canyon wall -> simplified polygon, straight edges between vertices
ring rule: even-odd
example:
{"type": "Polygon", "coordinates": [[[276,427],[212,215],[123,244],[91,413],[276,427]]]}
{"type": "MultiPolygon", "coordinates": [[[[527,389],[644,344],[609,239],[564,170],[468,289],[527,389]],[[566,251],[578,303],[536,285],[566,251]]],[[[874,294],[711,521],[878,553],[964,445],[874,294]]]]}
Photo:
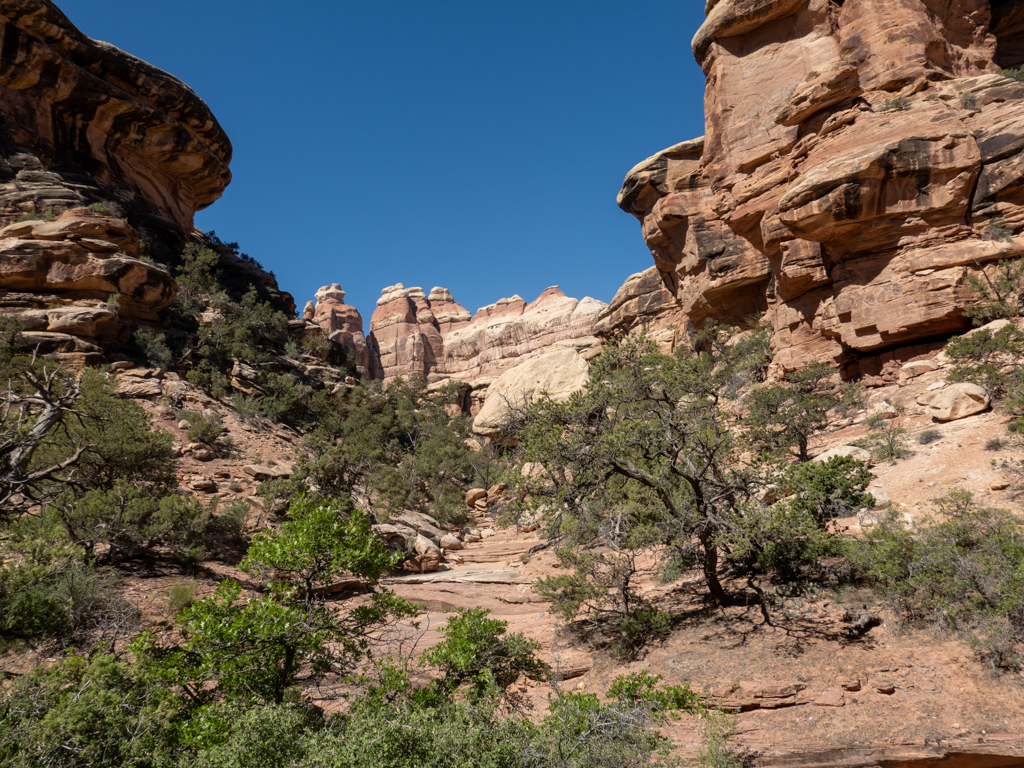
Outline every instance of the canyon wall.
{"type": "Polygon", "coordinates": [[[371,319],[368,343],[371,375],[387,382],[396,377],[422,373],[431,383],[451,379],[468,383],[490,380],[518,364],[558,345],[569,346],[583,352],[594,349],[599,341],[594,335],[595,324],[606,305],[589,297],[579,300],[568,297],[556,287],[547,288],[533,303],[514,295],[484,307],[473,315],[457,302],[446,288],[434,287],[428,295],[420,288],[409,288],[398,284],[384,289],[371,319]]]}
{"type": "Polygon", "coordinates": [[[0,315],[17,317],[35,343],[46,352],[70,355],[79,363],[101,362],[104,350],[127,340],[137,326],[159,327],[159,313],[177,296],[172,270],[189,239],[218,250],[224,281],[251,284],[280,310],[294,313],[292,298],[278,288],[273,276],[192,228],[194,214],[220,197],[230,180],[231,143],[208,107],[188,86],[164,72],[112,46],[86,37],[49,0],[2,0],[0,8],[0,315]]]}
{"type": "Polygon", "coordinates": [[[822,359],[842,364],[850,375],[881,373],[887,360],[970,326],[962,311],[970,296],[965,279],[1004,258],[1024,256],[1024,83],[1001,75],[1003,68],[1024,64],[1024,5],[1015,0],[709,0],[706,21],[693,39],[693,51],[705,74],[705,136],[661,151],[629,171],[618,197],[620,207],[638,218],[663,284],[695,326],[711,317],[732,323],[766,310],[775,330],[776,361],[786,370],[822,359]]]}

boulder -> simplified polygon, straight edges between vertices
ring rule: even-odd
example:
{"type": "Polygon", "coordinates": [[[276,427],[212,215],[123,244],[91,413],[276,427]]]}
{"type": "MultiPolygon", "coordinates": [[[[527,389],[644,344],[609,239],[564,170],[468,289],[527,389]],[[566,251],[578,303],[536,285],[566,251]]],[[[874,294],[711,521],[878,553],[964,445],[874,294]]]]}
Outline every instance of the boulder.
{"type": "Polygon", "coordinates": [[[934,371],[939,369],[939,365],[931,360],[920,360],[918,361],[913,361],[904,365],[900,370],[899,375],[899,381],[904,382],[911,379],[926,373],[934,371]]]}
{"type": "Polygon", "coordinates": [[[866,464],[871,464],[873,460],[871,454],[865,449],[849,445],[844,445],[833,448],[814,457],[813,461],[823,463],[836,456],[850,456],[866,464]]]}
{"type": "Polygon", "coordinates": [[[961,419],[983,411],[989,407],[990,399],[986,389],[976,384],[961,382],[952,384],[937,392],[927,405],[927,413],[936,421],[944,422],[961,419]]]}
{"type": "Polygon", "coordinates": [[[459,550],[463,549],[463,542],[456,536],[451,534],[447,534],[442,536],[439,543],[441,548],[447,550],[459,550]]]}
{"type": "Polygon", "coordinates": [[[483,407],[473,422],[473,431],[480,435],[496,435],[506,426],[516,410],[526,406],[546,395],[556,402],[566,401],[573,393],[582,389],[589,380],[589,366],[574,349],[558,349],[526,361],[503,373],[489,389],[488,395],[483,407]]]}
{"type": "Polygon", "coordinates": [[[467,506],[472,507],[479,500],[488,498],[488,491],[482,488],[473,488],[466,492],[465,501],[467,506]]]}
{"type": "Polygon", "coordinates": [[[443,558],[439,550],[416,555],[406,560],[403,564],[403,570],[414,573],[426,573],[438,571],[443,563],[443,558]]]}
{"type": "Polygon", "coordinates": [[[435,546],[439,546],[442,537],[446,535],[445,531],[441,530],[436,520],[427,515],[412,511],[406,510],[390,516],[390,523],[398,525],[403,525],[428,538],[435,546]]]}
{"type": "Polygon", "coordinates": [[[417,534],[411,543],[411,551],[417,555],[434,554],[440,555],[440,547],[432,540],[421,534],[417,534]]]}
{"type": "Polygon", "coordinates": [[[293,469],[289,466],[245,465],[242,470],[247,474],[255,479],[261,481],[277,479],[284,479],[290,477],[293,469]]]}
{"type": "Polygon", "coordinates": [[[160,381],[156,379],[142,379],[134,377],[124,377],[123,375],[118,378],[115,388],[114,394],[118,396],[132,398],[148,398],[162,395],[163,391],[162,386],[160,381]]]}

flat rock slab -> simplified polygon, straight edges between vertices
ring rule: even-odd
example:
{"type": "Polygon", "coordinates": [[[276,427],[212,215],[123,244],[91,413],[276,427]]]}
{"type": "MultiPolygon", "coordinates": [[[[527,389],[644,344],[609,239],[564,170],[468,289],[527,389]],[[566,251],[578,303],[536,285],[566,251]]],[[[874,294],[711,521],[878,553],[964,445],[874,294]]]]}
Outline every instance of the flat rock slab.
{"type": "Polygon", "coordinates": [[[531,579],[526,578],[516,570],[505,568],[464,568],[438,572],[386,578],[381,581],[386,584],[460,583],[495,584],[517,584],[530,583],[531,579]]]}

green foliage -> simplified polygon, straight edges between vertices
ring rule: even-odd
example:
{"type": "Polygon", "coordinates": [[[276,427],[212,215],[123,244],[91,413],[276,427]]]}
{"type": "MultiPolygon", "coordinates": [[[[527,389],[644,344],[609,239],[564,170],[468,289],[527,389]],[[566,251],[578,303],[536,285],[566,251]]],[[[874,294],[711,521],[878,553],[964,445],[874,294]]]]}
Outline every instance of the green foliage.
{"type": "Polygon", "coordinates": [[[735,715],[712,710],[704,713],[700,729],[701,740],[697,758],[697,767],[702,768],[742,768],[744,763],[737,754],[735,749],[728,744],[728,739],[736,733],[737,719],[735,715]]]}
{"type": "Polygon", "coordinates": [[[487,617],[488,611],[480,608],[463,609],[450,617],[444,630],[445,640],[424,652],[422,659],[442,672],[443,676],[437,683],[441,690],[449,694],[467,684],[469,693],[480,699],[495,686],[504,691],[522,675],[537,679],[547,676],[549,668],[537,659],[535,654],[541,647],[539,641],[528,639],[521,633],[507,634],[507,622],[487,617]]]}
{"type": "Polygon", "coordinates": [[[824,363],[815,363],[788,376],[785,384],[764,386],[752,389],[747,405],[747,415],[743,421],[748,437],[755,449],[765,454],[788,453],[803,462],[810,461],[809,442],[812,436],[822,431],[828,424],[829,412],[838,408],[849,408],[859,404],[860,394],[855,388],[830,381],[835,375],[835,369],[824,363]]]}
{"type": "Polygon", "coordinates": [[[102,579],[93,566],[83,560],[79,551],[70,545],[59,526],[40,518],[25,518],[12,527],[0,552],[0,610],[0,638],[33,642],[46,639],[67,640],[77,631],[85,627],[93,614],[104,602],[106,589],[102,579]]]}
{"type": "Polygon", "coordinates": [[[72,656],[49,667],[38,667],[15,683],[0,699],[0,764],[14,768],[49,766],[56,768],[156,768],[168,754],[177,715],[171,692],[157,684],[139,667],[119,662],[114,655],[98,654],[88,659],[72,656]]]}
{"type": "MultiPolygon", "coordinates": [[[[1012,319],[1020,316],[1024,307],[1024,259],[1007,259],[998,262],[992,275],[985,271],[967,275],[967,283],[973,294],[973,300],[966,305],[964,312],[978,326],[993,320],[1003,318],[1012,319]]],[[[993,227],[994,221],[988,226],[993,227]]],[[[988,239],[1002,239],[1000,237],[988,239]]]]}
{"type": "Polygon", "coordinates": [[[927,429],[920,433],[917,438],[918,445],[927,445],[941,439],[942,435],[937,429],[927,429]]]}
{"type": "Polygon", "coordinates": [[[850,556],[864,578],[892,599],[906,619],[913,622],[930,621],[971,641],[997,667],[1016,667],[1020,665],[1019,647],[1024,637],[1024,534],[1019,518],[1006,510],[978,506],[969,492],[957,490],[935,501],[938,517],[911,528],[897,511],[890,512],[860,540],[850,542],[850,556]]]}
{"type": "Polygon", "coordinates": [[[158,367],[165,368],[173,361],[173,354],[167,344],[165,335],[161,333],[154,333],[147,329],[140,329],[135,331],[132,337],[132,345],[141,357],[149,364],[158,367]]]}
{"type": "Polygon", "coordinates": [[[979,111],[976,94],[969,92],[965,92],[960,95],[959,102],[962,108],[969,111],[979,111]]]}
{"type": "Polygon", "coordinates": [[[906,446],[906,437],[908,430],[899,424],[896,418],[880,418],[869,422],[870,430],[866,438],[857,442],[871,451],[876,460],[893,462],[913,454],[906,446]]]}
{"type": "MultiPolygon", "coordinates": [[[[699,567],[712,600],[722,605],[731,602],[718,577],[721,546],[749,554],[734,561],[735,568],[750,568],[778,533],[758,497],[765,486],[785,484],[786,465],[769,453],[770,461],[745,461],[734,428],[734,416],[720,404],[743,361],[727,343],[729,337],[720,329],[708,329],[700,352],[681,351],[672,357],[659,354],[647,339],[627,339],[607,348],[595,362],[587,388],[562,404],[543,399],[528,409],[519,433],[518,459],[540,469],[510,477],[523,513],[543,507],[551,511],[549,534],[565,539],[558,557],[575,572],[543,581],[539,587],[556,602],[555,608],[567,619],[581,609],[627,616],[635,603],[632,586],[640,565],[661,571],[659,557],[675,569],[699,567]]],[[[792,508],[791,517],[801,519],[800,530],[822,526],[822,518],[813,516],[810,503],[792,508]]],[[[846,506],[856,509],[859,497],[855,493],[846,506]]],[[[822,380],[816,371],[810,381],[822,380]]]]}
{"type": "Polygon", "coordinates": [[[87,206],[88,210],[103,215],[110,215],[110,211],[107,206],[102,203],[98,202],[94,202],[87,206]]]}
{"type": "Polygon", "coordinates": [[[190,411],[182,414],[182,418],[188,422],[188,439],[193,442],[200,442],[210,446],[214,445],[224,432],[223,419],[219,413],[211,411],[207,413],[190,411]]]}
{"type": "Polygon", "coordinates": [[[70,540],[91,555],[96,554],[102,562],[111,563],[151,554],[158,546],[167,549],[174,558],[187,564],[200,561],[205,553],[203,537],[209,518],[209,511],[194,498],[167,492],[162,486],[140,486],[125,480],[116,480],[111,488],[94,489],[77,498],[67,494],[54,504],[54,513],[60,518],[70,540]],[[103,551],[97,553],[97,545],[102,545],[103,551]]]}
{"type": "Polygon", "coordinates": [[[903,96],[899,96],[884,101],[876,111],[880,112],[895,111],[906,111],[910,109],[911,104],[909,98],[903,96]]]}
{"type": "Polygon", "coordinates": [[[998,437],[988,439],[984,445],[984,450],[989,451],[998,451],[1006,446],[1006,442],[998,437]]]}
{"type": "Polygon", "coordinates": [[[364,387],[355,387],[348,396],[344,418],[327,418],[304,442],[304,452],[296,464],[291,481],[266,490],[287,499],[309,487],[316,487],[320,495],[329,498],[355,494],[371,499],[382,517],[393,511],[412,509],[430,513],[442,523],[460,525],[469,521],[464,504],[464,492],[475,484],[485,484],[495,472],[492,453],[474,454],[464,443],[471,435],[468,421],[460,414],[451,416],[445,408],[454,402],[458,390],[448,388],[431,394],[423,377],[415,377],[408,382],[396,378],[383,393],[364,387]]]}
{"type": "Polygon", "coordinates": [[[195,602],[195,596],[197,584],[193,581],[187,580],[176,583],[166,590],[168,601],[168,611],[173,616],[177,616],[180,612],[189,607],[195,602]]]}
{"type": "Polygon", "coordinates": [[[47,208],[42,215],[43,220],[50,222],[57,220],[57,215],[55,211],[51,208],[47,208]]]}
{"type": "Polygon", "coordinates": [[[1012,239],[1013,235],[1013,231],[1005,221],[1001,218],[994,218],[989,221],[984,232],[983,239],[991,241],[1008,241],[1012,239]]]}
{"type": "Polygon", "coordinates": [[[265,530],[253,538],[247,557],[239,566],[251,574],[275,573],[277,578],[297,581],[303,586],[306,599],[311,601],[317,587],[326,586],[342,573],[364,579],[370,584],[376,584],[381,576],[395,566],[398,553],[391,553],[380,538],[372,533],[369,521],[363,513],[351,507],[347,499],[336,501],[320,501],[301,496],[290,506],[289,517],[277,531],[265,530]]]}
{"type": "Polygon", "coordinates": [[[121,297],[119,293],[112,293],[107,298],[105,304],[106,308],[112,312],[117,313],[120,309],[120,305],[121,297]]]}
{"type": "Polygon", "coordinates": [[[1020,66],[1015,68],[1007,68],[1002,71],[1002,75],[1020,82],[1024,82],[1024,66],[1020,66]]]}
{"type": "Polygon", "coordinates": [[[753,531],[753,536],[745,534],[728,538],[731,559],[756,558],[761,566],[788,581],[798,578],[802,572],[838,552],[838,540],[830,524],[837,519],[852,516],[874,504],[874,499],[865,491],[871,480],[870,471],[860,462],[848,456],[836,456],[825,462],[811,462],[789,466],[779,483],[790,491],[787,497],[769,507],[755,507],[750,510],[747,531],[753,531]]]}
{"type": "Polygon", "coordinates": [[[176,280],[178,287],[177,301],[184,312],[191,314],[197,314],[202,311],[204,298],[219,288],[219,255],[211,249],[199,247],[196,243],[189,243],[181,257],[182,262],[177,271],[176,280]]]}
{"type": "Polygon", "coordinates": [[[953,339],[947,344],[946,355],[955,363],[947,379],[951,381],[967,381],[981,385],[994,397],[1013,395],[1006,410],[1014,416],[1024,415],[1024,403],[1018,403],[1020,397],[1018,393],[1024,383],[1024,374],[1017,360],[1024,352],[1024,333],[1013,324],[1008,324],[994,333],[986,327],[953,339]],[[1008,375],[1005,370],[1007,364],[1013,369],[1008,375]]]}

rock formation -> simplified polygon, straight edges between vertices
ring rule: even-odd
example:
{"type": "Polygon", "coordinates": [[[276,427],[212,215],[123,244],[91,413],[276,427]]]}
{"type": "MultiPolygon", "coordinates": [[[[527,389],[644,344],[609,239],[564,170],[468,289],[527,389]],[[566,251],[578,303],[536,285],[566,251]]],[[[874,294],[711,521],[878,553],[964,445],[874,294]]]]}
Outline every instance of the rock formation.
{"type": "Polygon", "coordinates": [[[451,379],[472,383],[497,376],[521,362],[544,352],[560,342],[570,342],[582,351],[595,347],[594,326],[606,305],[589,297],[579,300],[568,297],[556,287],[548,288],[535,301],[528,303],[517,295],[481,308],[474,316],[455,301],[447,289],[434,287],[428,295],[420,288],[408,288],[399,284],[384,289],[371,319],[369,338],[371,375],[388,382],[394,377],[422,373],[432,382],[451,379]]]}
{"type": "Polygon", "coordinates": [[[1003,68],[1024,64],[1024,12],[1020,0],[938,2],[934,0],[720,0],[708,3],[707,20],[693,39],[693,50],[707,77],[705,97],[706,137],[667,148],[629,171],[618,198],[620,206],[637,217],[665,285],[694,325],[711,317],[734,322],[765,307],[774,326],[777,361],[787,370],[821,359],[845,364],[848,374],[874,373],[905,346],[926,343],[965,329],[966,276],[1001,258],[1024,256],[1024,83],[1000,75],[1003,68]]]}
{"type": "Polygon", "coordinates": [[[356,367],[361,376],[367,376],[369,369],[369,351],[363,331],[363,323],[361,315],[357,309],[344,303],[345,293],[337,283],[320,288],[316,294],[316,303],[311,309],[308,303],[303,316],[320,326],[330,339],[350,351],[356,367]]]}
{"type": "Polygon", "coordinates": [[[673,352],[678,344],[688,339],[692,324],[687,314],[675,297],[666,287],[656,266],[642,272],[631,275],[616,293],[612,301],[600,314],[594,329],[595,335],[605,339],[632,332],[642,332],[658,343],[660,349],[667,354],[673,352]]]}
{"type": "Polygon", "coordinates": [[[138,325],[157,325],[159,312],[173,301],[176,290],[170,267],[190,238],[219,251],[224,282],[253,285],[280,310],[294,312],[292,298],[280,290],[271,274],[234,254],[233,250],[193,229],[193,213],[217,200],[230,180],[231,144],[206,104],[185,83],[110,45],[85,37],[50,0],[4,0],[0,5],[0,226],[0,314],[16,316],[46,351],[74,352],[80,362],[95,362],[103,345],[125,341],[138,325]]]}

